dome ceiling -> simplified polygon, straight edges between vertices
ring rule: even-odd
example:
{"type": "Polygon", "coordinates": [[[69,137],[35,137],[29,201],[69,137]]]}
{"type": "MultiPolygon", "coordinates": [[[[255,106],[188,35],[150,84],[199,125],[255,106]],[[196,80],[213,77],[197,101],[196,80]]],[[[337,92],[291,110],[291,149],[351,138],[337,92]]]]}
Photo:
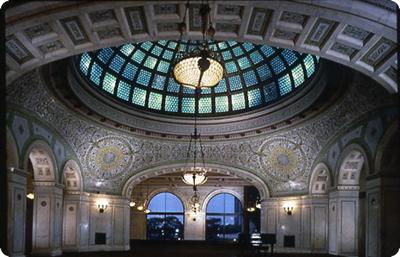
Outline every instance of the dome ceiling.
{"type": "MultiPolygon", "coordinates": [[[[210,47],[221,54],[226,73],[224,77],[216,87],[202,90],[199,100],[199,106],[196,111],[195,105],[194,90],[177,84],[172,74],[172,63],[177,52],[177,41],[158,40],[154,42],[146,41],[141,43],[127,44],[116,47],[105,48],[74,57],[76,68],[89,85],[91,89],[114,100],[120,104],[135,109],[179,116],[192,116],[196,113],[200,116],[218,116],[245,112],[272,105],[295,94],[303,88],[316,72],[319,66],[319,57],[308,54],[303,54],[286,49],[282,49],[264,45],[257,45],[250,43],[241,43],[234,41],[211,42],[210,47]]],[[[183,41],[181,46],[185,52],[199,45],[199,41],[183,41]]]]}

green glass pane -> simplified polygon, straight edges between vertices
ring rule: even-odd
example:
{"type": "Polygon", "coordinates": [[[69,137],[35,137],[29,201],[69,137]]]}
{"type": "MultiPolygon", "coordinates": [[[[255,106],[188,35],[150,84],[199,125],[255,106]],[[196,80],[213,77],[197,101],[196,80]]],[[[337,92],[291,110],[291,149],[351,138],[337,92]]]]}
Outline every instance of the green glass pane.
{"type": "Polygon", "coordinates": [[[140,88],[136,87],[133,92],[132,99],[132,103],[137,105],[144,106],[146,101],[146,90],[144,90],[140,88]]]}
{"type": "Polygon", "coordinates": [[[178,110],[179,98],[175,96],[166,95],[165,106],[165,111],[172,112],[178,112],[178,110]]]}
{"type": "Polygon", "coordinates": [[[104,78],[103,81],[103,90],[104,90],[112,94],[114,93],[114,90],[116,81],[116,77],[108,73],[106,73],[104,78]]]}
{"type": "Polygon", "coordinates": [[[120,81],[119,84],[117,91],[117,97],[126,101],[130,100],[129,99],[129,96],[131,87],[130,85],[122,81],[120,81]]]}
{"type": "Polygon", "coordinates": [[[162,95],[158,93],[152,92],[150,92],[149,97],[148,103],[148,107],[152,109],[161,110],[162,99],[162,95]]]}
{"type": "Polygon", "coordinates": [[[232,108],[234,111],[244,109],[245,107],[245,101],[243,93],[241,93],[237,94],[231,95],[232,104],[232,108]]]}
{"type": "Polygon", "coordinates": [[[226,96],[219,96],[215,98],[215,111],[219,113],[222,112],[228,112],[229,110],[229,106],[228,97],[226,96]]]}
{"type": "Polygon", "coordinates": [[[207,98],[200,98],[199,101],[199,113],[211,113],[212,111],[211,98],[209,97],[205,97],[207,98]]]}

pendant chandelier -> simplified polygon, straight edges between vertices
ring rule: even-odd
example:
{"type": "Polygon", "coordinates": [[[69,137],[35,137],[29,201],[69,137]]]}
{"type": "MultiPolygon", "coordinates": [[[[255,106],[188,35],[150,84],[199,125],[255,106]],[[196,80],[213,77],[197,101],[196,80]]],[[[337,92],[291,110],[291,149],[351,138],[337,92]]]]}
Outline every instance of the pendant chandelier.
{"type": "Polygon", "coordinates": [[[177,54],[173,66],[173,77],[180,85],[191,88],[208,88],[216,86],[224,76],[224,68],[222,62],[222,58],[219,52],[214,51],[210,49],[206,35],[212,40],[215,33],[215,29],[211,21],[209,4],[202,3],[198,14],[201,16],[202,26],[202,42],[197,47],[192,50],[185,51],[181,51],[180,44],[182,40],[183,34],[186,30],[186,25],[185,21],[189,6],[189,0],[186,4],[186,8],[183,20],[179,25],[180,37],[177,46],[177,54]]]}

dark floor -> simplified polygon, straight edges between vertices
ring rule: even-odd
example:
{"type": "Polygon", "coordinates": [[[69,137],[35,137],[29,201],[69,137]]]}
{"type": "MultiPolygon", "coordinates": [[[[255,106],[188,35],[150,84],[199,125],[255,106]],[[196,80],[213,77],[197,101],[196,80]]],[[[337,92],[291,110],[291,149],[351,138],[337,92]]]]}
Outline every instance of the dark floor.
{"type": "MultiPolygon", "coordinates": [[[[93,252],[71,253],[64,253],[62,257],[258,257],[271,256],[271,254],[258,253],[252,250],[246,250],[243,254],[237,245],[229,244],[219,244],[203,242],[181,242],[177,243],[171,242],[166,243],[164,242],[148,242],[150,241],[137,242],[137,241],[132,243],[130,251],[122,252],[93,252]]],[[[274,253],[274,257],[327,257],[332,255],[324,254],[302,254],[274,253]]]]}

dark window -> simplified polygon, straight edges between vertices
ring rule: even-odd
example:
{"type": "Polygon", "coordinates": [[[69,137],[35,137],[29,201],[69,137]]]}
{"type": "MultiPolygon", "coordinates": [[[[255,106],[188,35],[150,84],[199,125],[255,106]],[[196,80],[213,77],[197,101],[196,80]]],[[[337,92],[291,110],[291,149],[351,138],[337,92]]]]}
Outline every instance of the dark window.
{"type": "Polygon", "coordinates": [[[222,193],[214,196],[209,202],[207,206],[206,219],[206,240],[230,240],[237,239],[240,232],[242,232],[242,207],[240,201],[234,196],[230,194],[226,193],[222,193]]]}
{"type": "Polygon", "coordinates": [[[152,198],[148,205],[148,209],[150,209],[151,213],[147,214],[147,239],[152,240],[183,240],[184,224],[184,208],[182,203],[178,197],[171,193],[164,192],[158,194],[152,198]]]}

